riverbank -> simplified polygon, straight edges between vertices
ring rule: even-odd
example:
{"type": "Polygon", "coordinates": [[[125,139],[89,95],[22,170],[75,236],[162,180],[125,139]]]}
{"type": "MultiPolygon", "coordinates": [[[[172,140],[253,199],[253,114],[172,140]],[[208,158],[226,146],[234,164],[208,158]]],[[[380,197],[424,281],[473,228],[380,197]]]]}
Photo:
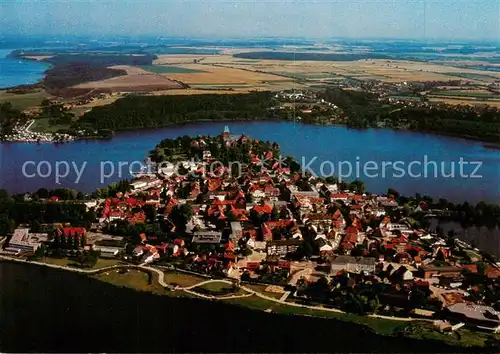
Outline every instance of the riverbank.
{"type": "Polygon", "coordinates": [[[185,298],[205,300],[235,305],[253,310],[282,315],[303,316],[335,320],[343,323],[358,325],[379,335],[392,337],[404,335],[406,327],[411,327],[413,338],[420,340],[436,340],[444,342],[448,345],[471,348],[478,347],[483,349],[490,337],[477,332],[461,329],[460,336],[441,334],[437,331],[425,320],[410,318],[392,318],[376,315],[362,316],[346,313],[338,309],[304,305],[266,295],[241,283],[232,294],[225,294],[221,296],[207,295],[202,289],[213,293],[236,285],[232,280],[224,279],[208,279],[185,273],[172,271],[165,272],[157,268],[143,265],[118,264],[95,269],[83,269],[39,261],[28,261],[4,256],[0,256],[0,263],[26,264],[78,273],[120,288],[129,288],[135,291],[150,293],[159,296],[166,296],[172,298],[185,298]],[[415,327],[422,331],[422,336],[415,335],[415,327]]]}

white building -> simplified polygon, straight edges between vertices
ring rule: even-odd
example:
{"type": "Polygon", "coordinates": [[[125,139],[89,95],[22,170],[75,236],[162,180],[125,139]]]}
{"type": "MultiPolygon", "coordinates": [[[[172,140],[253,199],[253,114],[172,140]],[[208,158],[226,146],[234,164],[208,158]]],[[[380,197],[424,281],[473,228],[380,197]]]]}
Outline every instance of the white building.
{"type": "Polygon", "coordinates": [[[9,242],[9,248],[27,252],[34,252],[40,247],[42,243],[48,241],[48,234],[44,233],[34,233],[30,234],[28,228],[19,228],[14,231],[14,233],[9,242]]]}

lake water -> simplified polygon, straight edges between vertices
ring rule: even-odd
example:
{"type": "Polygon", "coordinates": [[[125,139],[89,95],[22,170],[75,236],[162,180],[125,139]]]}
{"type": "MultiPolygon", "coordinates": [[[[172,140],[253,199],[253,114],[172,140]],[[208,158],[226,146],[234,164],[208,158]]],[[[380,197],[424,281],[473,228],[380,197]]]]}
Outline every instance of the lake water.
{"type": "Polygon", "coordinates": [[[4,263],[0,262],[0,351],[5,352],[231,352],[436,352],[458,352],[461,348],[453,348],[441,342],[421,341],[404,338],[380,336],[361,326],[336,320],[286,316],[254,311],[218,302],[161,296],[115,287],[83,275],[31,265],[4,263]]]}
{"type": "MultiPolygon", "coordinates": [[[[1,168],[0,187],[16,193],[36,190],[42,187],[46,188],[69,187],[85,192],[89,192],[115,181],[129,177],[128,166],[118,167],[119,161],[128,164],[134,161],[143,161],[149,152],[160,140],[185,135],[193,136],[198,134],[213,135],[220,134],[227,124],[233,133],[245,133],[257,139],[279,142],[283,156],[291,155],[305,165],[316,157],[311,169],[320,175],[320,165],[325,161],[331,161],[338,176],[339,162],[351,163],[353,172],[348,180],[356,178],[356,162],[360,167],[360,177],[370,192],[385,193],[389,186],[407,195],[418,193],[445,198],[458,202],[476,202],[481,200],[500,203],[500,150],[485,147],[479,142],[434,135],[384,129],[355,130],[344,127],[307,125],[289,122],[249,121],[243,122],[217,122],[180,125],[160,129],[120,132],[111,140],[81,141],[60,145],[44,144],[4,143],[0,145],[0,164],[1,168]],[[461,157],[464,161],[481,162],[481,166],[475,175],[481,175],[481,178],[460,178],[458,164],[461,157]],[[87,163],[77,184],[77,174],[72,165],[68,176],[57,180],[54,172],[57,161],[66,161],[81,170],[82,164],[87,163]],[[39,169],[45,178],[38,176],[32,178],[23,175],[23,163],[31,160],[34,164],[26,165],[26,175],[36,174],[35,164],[46,161],[39,169]],[[394,168],[389,167],[383,168],[383,162],[399,162],[398,168],[405,167],[404,176],[394,168]],[[455,178],[441,176],[441,161],[445,164],[445,174],[450,175],[451,163],[455,163],[455,178]],[[426,179],[423,165],[427,162],[437,161],[438,175],[436,179],[434,165],[429,165],[426,179]],[[101,170],[111,177],[100,180],[101,170]],[[363,166],[373,167],[375,162],[377,170],[369,169],[365,172],[363,166]],[[421,164],[416,164],[408,170],[408,166],[414,160],[421,164]],[[52,174],[47,175],[50,167],[52,174]]],[[[471,175],[476,167],[469,165],[463,167],[463,175],[471,175]]],[[[330,174],[332,169],[324,164],[323,174],[330,174]]],[[[345,164],[342,168],[344,176],[349,172],[345,164]]],[[[60,174],[65,174],[65,168],[60,164],[60,174]]]]}
{"type": "Polygon", "coordinates": [[[21,85],[34,84],[43,79],[44,73],[50,66],[49,64],[43,62],[28,60],[21,60],[7,57],[14,49],[0,49],[0,89],[21,85]]]}

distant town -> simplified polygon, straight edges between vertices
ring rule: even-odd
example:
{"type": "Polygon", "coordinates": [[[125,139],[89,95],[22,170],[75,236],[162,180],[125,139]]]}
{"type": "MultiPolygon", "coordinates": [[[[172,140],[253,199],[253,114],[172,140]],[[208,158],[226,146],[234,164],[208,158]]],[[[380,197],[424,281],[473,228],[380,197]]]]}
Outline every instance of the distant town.
{"type": "Polygon", "coordinates": [[[390,189],[385,196],[366,193],[362,181],[344,182],[301,174],[299,165],[289,158],[282,162],[278,144],[259,141],[246,135],[231,133],[228,127],[220,136],[167,139],[157,145],[151,158],[157,163],[168,161],[178,163],[178,170],[171,164],[153,173],[140,173],[131,183],[124,181],[87,196],[74,196],[70,190],[49,191],[41,190],[24,196],[16,202],[31,210],[34,222],[23,224],[8,223],[7,236],[1,237],[1,259],[35,263],[75,271],[93,273],[102,280],[120,284],[121,278],[142,271],[155,275],[160,287],[173,294],[184,292],[196,297],[246,300],[256,297],[274,304],[319,312],[350,313],[421,326],[420,331],[430,330],[445,333],[464,330],[497,333],[500,329],[500,264],[490,255],[458,239],[452,232],[444,235],[440,229],[431,230],[419,221],[449,213],[447,207],[435,208],[432,201],[424,197],[407,198],[403,206],[398,192],[390,189]],[[227,163],[232,157],[241,161],[241,174],[236,177],[227,163]],[[207,167],[214,161],[222,161],[222,165],[210,172],[207,167]],[[53,218],[53,222],[45,222],[49,217],[38,219],[36,209],[53,218]]]}

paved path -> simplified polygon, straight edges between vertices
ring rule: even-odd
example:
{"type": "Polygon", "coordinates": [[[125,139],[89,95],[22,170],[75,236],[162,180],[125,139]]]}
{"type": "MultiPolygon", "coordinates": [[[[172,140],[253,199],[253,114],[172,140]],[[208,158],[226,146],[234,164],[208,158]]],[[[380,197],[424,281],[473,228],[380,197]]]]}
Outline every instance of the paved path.
{"type": "Polygon", "coordinates": [[[280,299],[280,301],[285,301],[290,294],[291,293],[290,291],[286,291],[280,299]]]}
{"type": "Polygon", "coordinates": [[[35,122],[35,120],[31,120],[27,125],[25,128],[26,133],[27,132],[30,132],[30,129],[35,122]]]}

